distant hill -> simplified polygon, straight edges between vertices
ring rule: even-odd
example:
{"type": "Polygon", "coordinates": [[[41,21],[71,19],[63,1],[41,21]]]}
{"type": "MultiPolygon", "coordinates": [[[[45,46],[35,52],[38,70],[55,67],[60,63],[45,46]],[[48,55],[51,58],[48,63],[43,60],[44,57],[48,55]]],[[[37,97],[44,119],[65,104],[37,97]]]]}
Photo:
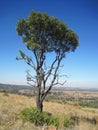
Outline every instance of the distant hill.
{"type": "MultiPolygon", "coordinates": [[[[19,85],[5,84],[0,83],[0,92],[7,91],[5,92],[16,93],[20,93],[18,94],[23,93],[21,94],[27,93],[25,94],[29,95],[29,93],[32,93],[31,90],[34,91],[34,90],[31,86],[25,85],[19,85]]],[[[62,92],[67,90],[70,91],[90,91],[94,92],[97,91],[98,93],[98,88],[97,87],[95,88],[90,88],[84,87],[86,88],[74,87],[54,87],[52,90],[52,92],[55,91],[53,92],[57,91],[61,91],[62,92]]],[[[31,95],[33,94],[30,94],[30,96],[31,95]]]]}
{"type": "Polygon", "coordinates": [[[30,86],[24,85],[16,85],[8,84],[4,84],[0,83],[0,91],[3,92],[4,91],[13,93],[17,93],[21,90],[25,90],[29,89],[30,91],[31,87],[30,86]]]}
{"type": "Polygon", "coordinates": [[[55,87],[54,90],[58,90],[67,91],[65,90],[74,91],[93,91],[91,92],[96,91],[98,91],[98,87],[55,87]]]}
{"type": "Polygon", "coordinates": [[[8,84],[4,84],[0,83],[0,89],[3,88],[13,88],[22,89],[26,89],[30,88],[30,86],[24,85],[16,85],[8,84]]]}

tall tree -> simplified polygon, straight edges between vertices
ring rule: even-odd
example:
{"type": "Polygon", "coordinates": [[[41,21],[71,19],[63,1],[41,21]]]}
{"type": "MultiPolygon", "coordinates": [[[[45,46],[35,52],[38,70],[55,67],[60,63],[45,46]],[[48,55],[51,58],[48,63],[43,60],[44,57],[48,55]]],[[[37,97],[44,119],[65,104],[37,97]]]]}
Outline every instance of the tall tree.
{"type": "Polygon", "coordinates": [[[42,113],[43,107],[43,102],[45,98],[54,85],[60,84],[59,79],[60,75],[59,74],[59,69],[61,65],[61,61],[65,58],[67,52],[75,51],[75,50],[78,45],[78,38],[75,32],[74,32],[70,29],[68,29],[67,25],[56,18],[52,16],[49,16],[45,13],[43,13],[32,11],[29,16],[25,19],[19,19],[19,21],[17,23],[17,27],[16,29],[18,33],[18,35],[22,36],[23,41],[25,44],[28,50],[29,50],[32,52],[33,58],[30,57],[20,50],[20,58],[17,57],[17,60],[22,59],[30,66],[32,67],[36,74],[36,75],[34,78],[28,71],[27,74],[28,74],[27,77],[28,82],[30,81],[34,82],[32,84],[36,89],[36,101],[37,107],[42,113]],[[49,66],[46,62],[47,60],[47,54],[49,54],[52,53],[54,58],[54,59],[49,66]],[[51,80],[49,80],[50,78],[51,76],[51,80]]]}

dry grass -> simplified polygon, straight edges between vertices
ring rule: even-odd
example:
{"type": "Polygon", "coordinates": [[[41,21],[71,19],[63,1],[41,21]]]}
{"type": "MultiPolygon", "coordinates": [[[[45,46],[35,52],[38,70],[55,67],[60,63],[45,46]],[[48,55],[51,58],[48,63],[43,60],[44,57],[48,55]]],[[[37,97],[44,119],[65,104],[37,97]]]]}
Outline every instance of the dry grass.
{"type": "MultiPolygon", "coordinates": [[[[35,101],[35,99],[30,97],[22,96],[14,94],[9,94],[9,96],[4,96],[4,94],[2,93],[0,93],[0,130],[41,130],[41,128],[39,127],[35,127],[32,123],[28,122],[24,123],[19,117],[19,113],[22,109],[26,107],[31,108],[29,107],[34,107],[36,106],[35,101]]],[[[67,130],[98,130],[98,125],[92,124],[92,120],[95,119],[97,122],[98,120],[98,109],[84,108],[78,106],[73,104],[61,104],[54,102],[44,102],[44,111],[49,111],[47,112],[54,114],[52,115],[57,115],[62,116],[67,115],[69,117],[78,117],[78,124],[77,122],[74,128],[67,128],[67,130]]],[[[66,130],[62,128],[61,130],[66,130]]]]}

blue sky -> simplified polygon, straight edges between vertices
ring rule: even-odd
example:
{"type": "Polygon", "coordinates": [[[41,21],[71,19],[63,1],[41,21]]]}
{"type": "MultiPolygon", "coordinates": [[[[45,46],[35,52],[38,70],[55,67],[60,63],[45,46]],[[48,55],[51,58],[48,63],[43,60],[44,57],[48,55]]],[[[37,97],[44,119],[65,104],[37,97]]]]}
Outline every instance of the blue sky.
{"type": "Polygon", "coordinates": [[[74,53],[69,53],[64,61],[63,60],[64,68],[63,67],[62,71],[64,74],[68,75],[67,82],[64,86],[71,87],[98,87],[98,1],[96,0],[1,0],[0,3],[0,83],[24,84],[26,84],[26,75],[25,70],[30,68],[22,61],[16,61],[15,58],[19,55],[18,50],[20,49],[25,51],[26,52],[27,51],[24,45],[23,45],[21,37],[18,36],[16,30],[16,24],[19,18],[26,18],[32,10],[39,11],[43,13],[48,13],[48,15],[53,16],[66,23],[67,23],[68,27],[72,29],[78,34],[79,38],[80,45],[76,50],[74,53]]]}

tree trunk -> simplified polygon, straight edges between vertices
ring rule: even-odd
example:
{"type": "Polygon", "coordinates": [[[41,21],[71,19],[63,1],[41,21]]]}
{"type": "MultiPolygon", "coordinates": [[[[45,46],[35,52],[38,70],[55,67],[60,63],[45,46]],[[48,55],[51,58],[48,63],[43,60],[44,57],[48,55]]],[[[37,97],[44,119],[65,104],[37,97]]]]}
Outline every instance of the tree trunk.
{"type": "Polygon", "coordinates": [[[44,111],[43,110],[43,102],[41,101],[39,96],[37,94],[36,103],[37,107],[40,112],[44,111]]]}
{"type": "Polygon", "coordinates": [[[43,110],[43,101],[41,100],[41,96],[40,87],[37,87],[37,91],[36,100],[36,105],[39,111],[42,112],[43,110]]]}

